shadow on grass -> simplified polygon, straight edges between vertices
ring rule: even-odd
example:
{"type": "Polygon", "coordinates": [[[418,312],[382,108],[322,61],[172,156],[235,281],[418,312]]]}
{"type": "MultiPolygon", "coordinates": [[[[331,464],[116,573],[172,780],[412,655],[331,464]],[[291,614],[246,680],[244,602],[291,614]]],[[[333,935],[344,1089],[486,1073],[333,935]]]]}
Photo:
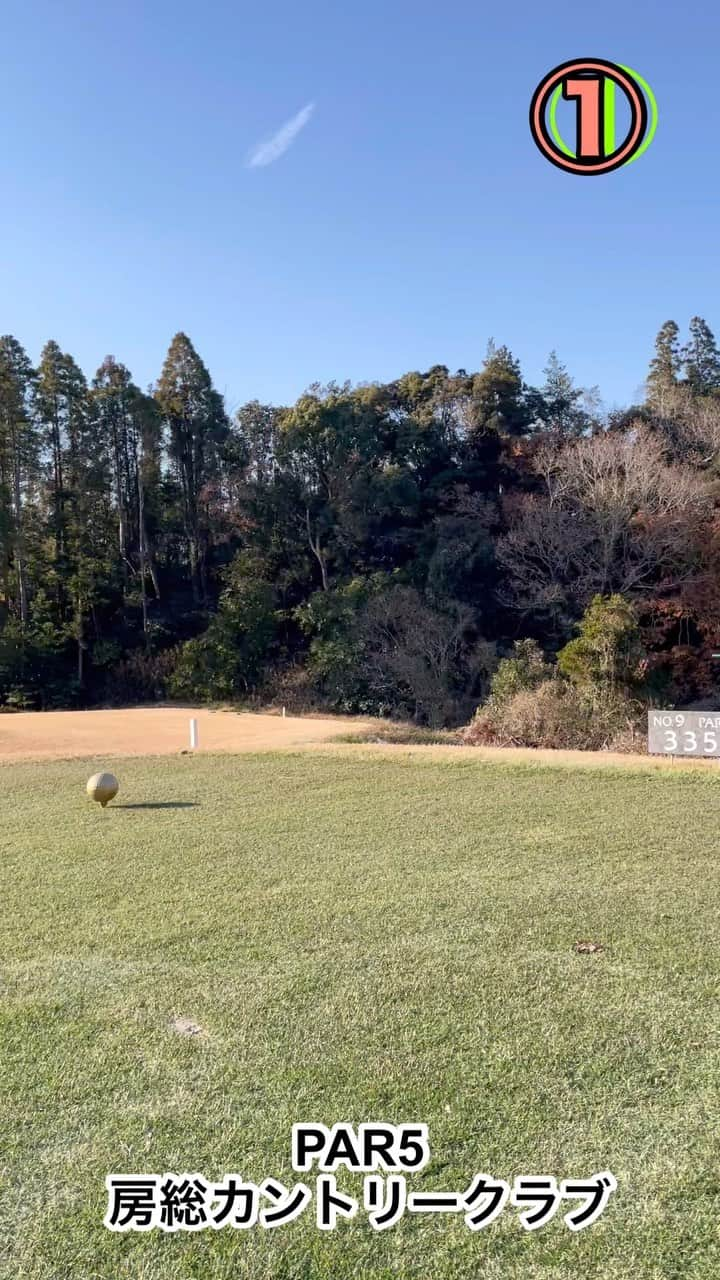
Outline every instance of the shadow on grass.
{"type": "Polygon", "coordinates": [[[111,807],[117,809],[142,810],[186,809],[187,808],[199,807],[198,802],[144,802],[146,803],[123,804],[116,804],[111,807]]]}

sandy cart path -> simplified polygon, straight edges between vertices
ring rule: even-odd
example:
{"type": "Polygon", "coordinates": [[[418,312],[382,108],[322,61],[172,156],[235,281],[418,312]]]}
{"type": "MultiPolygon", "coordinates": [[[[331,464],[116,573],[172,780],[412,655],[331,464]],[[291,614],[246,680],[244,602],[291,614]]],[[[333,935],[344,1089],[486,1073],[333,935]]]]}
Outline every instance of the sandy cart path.
{"type": "Polygon", "coordinates": [[[369,727],[370,722],[340,717],[301,717],[216,711],[205,709],[152,707],[116,710],[37,712],[0,715],[0,761],[30,760],[108,756],[175,754],[189,746],[189,721],[192,716],[199,721],[199,746],[201,750],[237,752],[293,747],[325,742],[342,735],[369,727]]]}

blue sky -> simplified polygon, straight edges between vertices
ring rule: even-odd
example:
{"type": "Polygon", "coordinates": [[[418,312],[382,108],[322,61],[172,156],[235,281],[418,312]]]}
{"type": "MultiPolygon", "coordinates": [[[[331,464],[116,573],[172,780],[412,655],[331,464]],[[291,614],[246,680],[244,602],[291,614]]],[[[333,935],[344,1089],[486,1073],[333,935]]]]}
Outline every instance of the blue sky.
{"type": "Polygon", "coordinates": [[[289,403],[312,381],[386,379],[436,363],[476,369],[491,337],[512,347],[529,381],[537,381],[552,347],[581,384],[597,383],[609,405],[633,399],[644,377],[655,334],[663,320],[701,314],[720,333],[720,259],[717,252],[720,130],[716,67],[720,17],[705,0],[681,8],[660,2],[513,4],[391,0],[357,3],[130,0],[114,4],[85,0],[4,0],[0,62],[3,132],[0,216],[2,331],[15,333],[34,359],[49,336],[73,354],[89,376],[109,352],[126,363],[141,386],[157,376],[173,332],[188,331],[232,408],[249,398],[289,403]],[[555,64],[576,56],[603,56],[636,68],[653,84],[661,115],[656,141],[637,163],[601,178],[563,174],[540,157],[529,135],[526,112],[534,86],[555,64]],[[265,167],[248,167],[248,153],[310,102],[316,110],[284,155],[265,167]]]}

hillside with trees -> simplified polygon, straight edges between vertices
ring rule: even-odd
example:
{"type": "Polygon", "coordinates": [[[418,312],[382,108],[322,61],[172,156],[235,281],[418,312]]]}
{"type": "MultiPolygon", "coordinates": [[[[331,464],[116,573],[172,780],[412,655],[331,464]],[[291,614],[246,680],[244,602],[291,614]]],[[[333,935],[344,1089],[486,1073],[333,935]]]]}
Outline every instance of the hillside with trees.
{"type": "Polygon", "coordinates": [[[255,701],[395,716],[434,726],[472,723],[476,740],[528,741],[587,737],[589,707],[594,714],[590,745],[619,737],[648,701],[712,705],[718,694],[718,667],[711,655],[720,638],[720,354],[708,323],[696,316],[684,338],[674,321],[662,325],[641,404],[605,414],[594,391],[580,388],[553,352],[540,387],[529,386],[509,349],[492,345],[476,373],[438,366],[382,384],[312,386],[290,407],[249,402],[231,417],[188,336],[176,334],[154,387],[140,389],[125,366],[108,355],[90,381],[54,340],[46,344],[35,367],[15,337],[0,338],[0,706],[4,709],[114,705],[163,699],[255,701]]]}

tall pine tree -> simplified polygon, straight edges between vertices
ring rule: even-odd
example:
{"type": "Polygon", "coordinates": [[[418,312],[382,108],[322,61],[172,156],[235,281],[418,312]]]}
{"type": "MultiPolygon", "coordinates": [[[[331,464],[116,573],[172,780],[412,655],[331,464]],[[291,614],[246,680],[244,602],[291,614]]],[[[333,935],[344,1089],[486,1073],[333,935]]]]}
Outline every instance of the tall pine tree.
{"type": "Polygon", "coordinates": [[[529,426],[531,417],[525,395],[525,389],[519,363],[506,346],[497,347],[491,340],[482,369],[475,377],[473,383],[473,393],[475,428],[480,431],[490,431],[516,436],[524,434],[529,426]]]}
{"type": "Polygon", "coordinates": [[[545,381],[539,393],[537,415],[544,428],[563,438],[579,436],[588,430],[591,423],[590,415],[582,404],[585,394],[582,388],[576,387],[567,369],[558,358],[556,351],[551,351],[544,371],[545,381]]]}
{"type": "Polygon", "coordinates": [[[687,380],[693,395],[704,396],[720,389],[720,355],[713,332],[703,318],[695,316],[690,322],[689,331],[689,340],[683,351],[683,358],[687,380]]]}
{"type": "Polygon", "coordinates": [[[64,467],[66,432],[66,410],[64,388],[64,359],[60,347],[54,340],[49,340],[43,348],[38,369],[37,400],[38,417],[42,433],[42,442],[49,459],[49,471],[47,483],[53,553],[51,562],[52,584],[57,612],[57,621],[62,620],[64,605],[64,584],[66,569],[66,501],[64,467]]]}
{"type": "Polygon", "coordinates": [[[155,597],[159,599],[159,586],[148,530],[148,493],[156,485],[159,471],[160,424],[154,400],[139,391],[126,367],[109,355],[100,367],[93,382],[93,395],[99,433],[109,458],[117,532],[117,553],[119,558],[124,600],[137,583],[140,593],[144,635],[148,636],[147,579],[151,579],[155,597]]]}
{"type": "Polygon", "coordinates": [[[112,565],[111,508],[107,498],[110,485],[108,453],[97,423],[96,409],[84,376],[71,356],[63,355],[63,387],[65,403],[66,445],[64,472],[67,488],[67,547],[69,567],[68,584],[72,602],[73,631],[77,646],[77,680],[80,691],[84,687],[86,654],[90,646],[89,623],[93,624],[94,639],[100,638],[95,609],[105,592],[112,565]]]}
{"type": "Polygon", "coordinates": [[[28,621],[30,583],[28,575],[28,512],[37,493],[40,446],[34,407],[35,372],[25,351],[14,337],[7,335],[0,338],[0,515],[3,544],[3,588],[6,601],[12,603],[24,630],[28,621]]]}
{"type": "Polygon", "coordinates": [[[49,342],[44,349],[40,361],[36,404],[50,459],[49,490],[50,519],[53,551],[47,578],[53,589],[57,622],[74,638],[77,648],[76,674],[78,687],[83,688],[88,646],[88,621],[95,618],[95,608],[110,575],[111,562],[109,484],[108,458],[103,437],[98,430],[94,402],[89,394],[85,377],[71,356],[63,354],[56,342],[49,342]]]}
{"type": "Polygon", "coordinates": [[[648,403],[659,412],[664,412],[667,406],[668,394],[678,385],[683,359],[679,339],[679,329],[676,321],[670,320],[664,323],[659,331],[655,341],[655,353],[650,365],[646,386],[648,403]]]}
{"type": "Polygon", "coordinates": [[[219,466],[219,451],[227,434],[228,426],[221,397],[213,387],[209,373],[187,336],[180,331],[172,340],[156,391],[156,399],[168,431],[168,452],[179,482],[182,496],[183,519],[193,597],[196,604],[205,604],[207,599],[207,559],[210,537],[208,513],[209,487],[217,474],[219,466]]]}

